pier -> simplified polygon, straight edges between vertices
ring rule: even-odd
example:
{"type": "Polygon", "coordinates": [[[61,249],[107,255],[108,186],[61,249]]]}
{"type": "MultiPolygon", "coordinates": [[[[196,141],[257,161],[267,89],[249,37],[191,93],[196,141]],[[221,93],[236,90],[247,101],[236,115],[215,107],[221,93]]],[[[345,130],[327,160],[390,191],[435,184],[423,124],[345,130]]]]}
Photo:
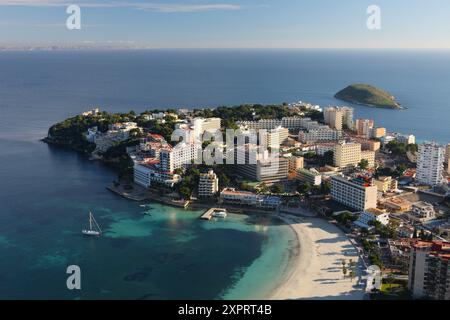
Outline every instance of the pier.
{"type": "Polygon", "coordinates": [[[211,220],[213,216],[213,213],[218,212],[226,212],[226,209],[218,208],[210,208],[204,213],[200,216],[200,219],[205,220],[211,220]]]}

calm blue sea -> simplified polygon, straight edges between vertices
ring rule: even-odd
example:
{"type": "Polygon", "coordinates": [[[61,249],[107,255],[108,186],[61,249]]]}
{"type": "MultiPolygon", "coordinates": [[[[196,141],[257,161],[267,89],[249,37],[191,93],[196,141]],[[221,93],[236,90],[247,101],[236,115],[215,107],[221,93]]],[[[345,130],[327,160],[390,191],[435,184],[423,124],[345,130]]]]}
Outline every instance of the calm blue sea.
{"type": "Polygon", "coordinates": [[[385,89],[392,93],[409,110],[403,111],[378,109],[356,106],[357,116],[374,118],[378,124],[391,130],[414,134],[421,140],[433,139],[442,142],[450,141],[449,111],[450,71],[450,51],[329,51],[299,50],[275,51],[189,50],[177,51],[157,50],[153,51],[77,52],[0,52],[0,133],[9,137],[26,138],[42,135],[50,124],[63,118],[80,112],[95,105],[110,111],[141,110],[158,107],[200,107],[249,103],[277,103],[301,100],[323,105],[343,103],[333,98],[335,93],[349,84],[359,82],[369,83],[385,89]]]}
{"type": "Polygon", "coordinates": [[[443,143],[450,142],[450,91],[450,51],[306,51],[157,50],[153,51],[51,52],[0,52],[0,257],[0,298],[21,298],[114,299],[237,298],[260,297],[279,281],[295,248],[294,235],[276,221],[262,217],[232,216],[224,222],[206,223],[197,219],[199,212],[188,212],[152,204],[151,216],[142,216],[142,207],[105,191],[105,186],[115,178],[114,172],[102,165],[90,162],[71,152],[52,148],[38,141],[51,124],[95,106],[111,111],[140,111],[151,108],[203,107],[247,103],[277,103],[301,100],[323,105],[342,104],[333,98],[334,93],[351,83],[366,82],[389,90],[408,110],[398,111],[355,106],[357,116],[374,118],[376,122],[390,130],[414,134],[421,140],[435,140],[443,143]],[[79,235],[91,209],[106,233],[101,239],[85,239],[79,235]],[[68,291],[65,287],[65,269],[70,264],[80,265],[82,272],[82,291],[68,291]]]}

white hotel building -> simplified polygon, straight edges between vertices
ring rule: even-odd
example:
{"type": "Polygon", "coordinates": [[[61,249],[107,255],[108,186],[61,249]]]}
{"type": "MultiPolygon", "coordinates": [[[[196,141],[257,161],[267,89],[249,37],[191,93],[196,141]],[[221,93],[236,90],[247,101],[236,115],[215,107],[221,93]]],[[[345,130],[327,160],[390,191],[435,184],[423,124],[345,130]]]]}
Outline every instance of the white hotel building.
{"type": "Polygon", "coordinates": [[[174,173],[175,170],[191,164],[191,163],[197,159],[197,156],[201,150],[201,147],[193,143],[187,144],[181,143],[174,147],[166,146],[160,149],[158,158],[152,158],[142,161],[136,161],[134,167],[134,181],[139,185],[146,187],[151,186],[152,181],[156,181],[162,183],[172,186],[180,180],[180,177],[174,173]]]}
{"type": "Polygon", "coordinates": [[[324,141],[337,141],[342,138],[341,137],[341,132],[330,128],[327,126],[322,126],[312,129],[311,129],[306,132],[301,131],[299,134],[299,140],[304,143],[310,143],[324,141]]]}
{"type": "Polygon", "coordinates": [[[146,188],[150,187],[152,184],[152,182],[156,182],[163,183],[169,186],[173,186],[176,183],[180,181],[180,177],[174,174],[172,175],[166,174],[160,171],[158,166],[154,164],[147,163],[141,162],[143,163],[135,163],[134,168],[134,182],[137,184],[146,188]]]}
{"type": "Polygon", "coordinates": [[[237,125],[243,128],[258,130],[261,129],[271,130],[281,126],[281,127],[286,128],[292,131],[303,129],[311,130],[314,125],[316,127],[321,125],[317,121],[313,121],[311,118],[305,117],[285,117],[280,120],[278,119],[263,119],[256,121],[238,121],[237,125]]]}
{"type": "Polygon", "coordinates": [[[440,184],[443,180],[444,163],[445,153],[445,148],[433,142],[428,142],[420,145],[419,148],[419,154],[418,158],[416,176],[416,180],[418,183],[433,186],[440,184]]]}
{"type": "Polygon", "coordinates": [[[278,196],[273,196],[259,195],[251,192],[235,190],[234,188],[225,188],[220,194],[220,203],[227,203],[234,204],[243,205],[260,208],[271,209],[275,209],[281,204],[281,200],[278,196]]]}
{"type": "Polygon", "coordinates": [[[362,183],[356,179],[348,179],[344,177],[336,176],[331,177],[332,184],[331,189],[331,193],[332,199],[340,203],[359,211],[363,211],[368,209],[377,207],[377,187],[367,183],[362,183]]]}
{"type": "Polygon", "coordinates": [[[219,180],[213,170],[209,170],[208,173],[201,174],[200,176],[198,190],[198,196],[202,198],[206,198],[214,196],[219,190],[219,180]]]}
{"type": "Polygon", "coordinates": [[[162,171],[171,173],[175,170],[191,164],[195,161],[200,154],[201,150],[201,146],[197,144],[193,143],[185,144],[187,143],[180,143],[175,146],[176,147],[163,149],[160,152],[160,166],[162,171]]]}
{"type": "Polygon", "coordinates": [[[409,256],[410,254],[408,287],[411,291],[414,299],[429,298],[439,300],[450,300],[450,243],[441,241],[418,241],[413,244],[409,256]]]}
{"type": "Polygon", "coordinates": [[[260,144],[267,147],[268,148],[278,148],[288,139],[289,135],[289,130],[286,128],[280,127],[276,127],[278,128],[268,130],[268,131],[263,134],[262,135],[260,131],[260,136],[261,140],[260,144]]]}
{"type": "Polygon", "coordinates": [[[354,222],[354,224],[362,228],[367,228],[368,230],[371,226],[371,222],[379,222],[383,225],[388,225],[390,220],[389,219],[389,213],[379,210],[375,208],[369,208],[361,213],[358,218],[359,219],[354,222]]]}

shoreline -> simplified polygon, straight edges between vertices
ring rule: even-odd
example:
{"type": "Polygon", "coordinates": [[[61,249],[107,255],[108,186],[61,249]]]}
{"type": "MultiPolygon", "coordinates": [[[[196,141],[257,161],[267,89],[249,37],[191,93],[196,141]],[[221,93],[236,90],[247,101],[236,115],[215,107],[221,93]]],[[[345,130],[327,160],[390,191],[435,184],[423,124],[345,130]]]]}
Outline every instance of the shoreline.
{"type": "Polygon", "coordinates": [[[296,236],[298,243],[298,254],[289,262],[288,269],[283,281],[268,295],[268,299],[273,300],[303,299],[326,300],[324,299],[359,300],[364,299],[364,286],[359,284],[363,268],[356,249],[344,233],[335,226],[326,221],[319,218],[300,218],[284,214],[277,216],[292,229],[296,236]],[[356,275],[354,279],[344,278],[341,262],[344,258],[348,262],[351,258],[356,264],[356,275]]]}
{"type": "Polygon", "coordinates": [[[334,97],[337,99],[344,102],[349,103],[360,106],[362,106],[370,108],[380,109],[399,110],[407,110],[408,108],[403,106],[400,104],[399,104],[396,106],[391,106],[373,105],[369,104],[360,102],[353,100],[345,100],[340,98],[334,97]]]}
{"type": "MultiPolygon", "coordinates": [[[[364,267],[356,249],[341,229],[325,220],[313,216],[303,215],[299,216],[286,213],[280,213],[273,216],[280,220],[293,231],[297,241],[296,252],[290,256],[288,262],[282,271],[281,280],[265,295],[265,299],[276,300],[303,299],[321,300],[325,299],[338,300],[360,300],[364,299],[365,290],[360,281],[364,267]],[[356,264],[356,275],[352,280],[348,277],[344,279],[341,262],[344,258],[348,263],[351,258],[356,264]]],[[[249,208],[238,208],[224,206],[231,212],[236,214],[253,215],[270,214],[270,212],[249,208]]],[[[210,208],[212,204],[192,202],[186,209],[190,210],[210,208]]],[[[146,200],[156,201],[163,205],[181,208],[149,196],[146,200]]],[[[111,191],[120,195],[118,192],[107,188],[111,191]]]]}

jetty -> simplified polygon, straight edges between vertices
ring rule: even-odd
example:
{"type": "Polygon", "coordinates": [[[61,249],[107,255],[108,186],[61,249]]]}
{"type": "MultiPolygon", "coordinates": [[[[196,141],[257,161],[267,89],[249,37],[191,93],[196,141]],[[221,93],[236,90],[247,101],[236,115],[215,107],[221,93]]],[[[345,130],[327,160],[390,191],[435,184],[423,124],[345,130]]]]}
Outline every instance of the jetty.
{"type": "Polygon", "coordinates": [[[200,219],[205,220],[211,220],[214,214],[214,213],[219,212],[226,212],[226,209],[220,208],[210,208],[200,216],[200,219]]]}

